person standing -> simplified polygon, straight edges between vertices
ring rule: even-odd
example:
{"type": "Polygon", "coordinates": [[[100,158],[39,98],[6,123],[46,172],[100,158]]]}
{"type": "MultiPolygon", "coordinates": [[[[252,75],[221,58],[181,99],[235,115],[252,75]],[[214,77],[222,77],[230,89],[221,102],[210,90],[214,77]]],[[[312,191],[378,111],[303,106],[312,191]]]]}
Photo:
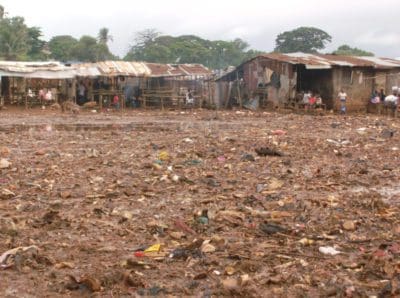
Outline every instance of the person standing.
{"type": "Polygon", "coordinates": [[[393,92],[393,94],[388,96],[386,96],[384,103],[384,104],[387,110],[394,116],[392,117],[397,117],[398,101],[399,99],[396,92],[393,92]]]}
{"type": "Polygon", "coordinates": [[[385,89],[381,89],[379,93],[380,101],[382,104],[384,101],[386,96],[384,90],[385,89]]]}
{"type": "Polygon", "coordinates": [[[86,100],[85,97],[86,89],[83,83],[84,82],[80,82],[78,88],[78,105],[82,105],[84,104],[86,100]]]}
{"type": "Polygon", "coordinates": [[[343,89],[341,89],[338,95],[338,99],[340,100],[340,105],[341,109],[340,110],[342,114],[345,114],[346,112],[346,106],[347,96],[346,91],[345,93],[343,89]]]}

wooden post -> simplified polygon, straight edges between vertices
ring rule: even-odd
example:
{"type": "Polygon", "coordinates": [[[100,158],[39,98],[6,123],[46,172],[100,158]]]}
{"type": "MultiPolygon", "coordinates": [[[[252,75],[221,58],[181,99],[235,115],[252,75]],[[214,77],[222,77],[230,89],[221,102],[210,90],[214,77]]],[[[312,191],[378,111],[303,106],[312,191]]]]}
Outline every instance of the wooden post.
{"type": "MultiPolygon", "coordinates": [[[[225,102],[225,108],[227,108],[229,104],[230,98],[231,93],[232,89],[230,85],[230,82],[226,82],[227,84],[228,89],[227,92],[227,96],[225,102]]],[[[225,90],[227,88],[224,88],[224,92],[225,90]]]]}
{"type": "Polygon", "coordinates": [[[200,106],[199,104],[200,109],[202,109],[204,96],[204,81],[202,81],[201,85],[201,89],[200,102],[200,106]]]}
{"type": "Polygon", "coordinates": [[[211,84],[210,78],[207,82],[208,94],[208,103],[211,107],[211,91],[210,82],[211,84]]]}
{"type": "Polygon", "coordinates": [[[238,70],[236,73],[237,85],[238,96],[240,108],[242,108],[242,102],[240,90],[240,83],[238,74],[238,70]]]}
{"type": "MultiPolygon", "coordinates": [[[[28,109],[28,94],[25,93],[25,109],[28,109]]],[[[26,79],[25,82],[26,82],[30,79],[26,79]]],[[[25,88],[26,90],[26,85],[25,88]]]]}

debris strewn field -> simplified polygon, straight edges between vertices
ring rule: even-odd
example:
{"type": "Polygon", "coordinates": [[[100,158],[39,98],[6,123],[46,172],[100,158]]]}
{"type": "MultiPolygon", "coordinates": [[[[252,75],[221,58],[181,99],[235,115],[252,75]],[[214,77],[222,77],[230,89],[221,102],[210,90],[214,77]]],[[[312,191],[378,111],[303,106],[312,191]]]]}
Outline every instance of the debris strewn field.
{"type": "Polygon", "coordinates": [[[373,116],[315,116],[267,113],[198,111],[193,113],[171,112],[143,112],[72,115],[46,111],[17,112],[1,111],[0,125],[0,297],[60,296],[93,294],[101,296],[114,297],[126,295],[231,296],[261,297],[267,293],[274,297],[313,296],[387,296],[400,294],[400,218],[399,214],[400,192],[400,120],[373,116]]]}

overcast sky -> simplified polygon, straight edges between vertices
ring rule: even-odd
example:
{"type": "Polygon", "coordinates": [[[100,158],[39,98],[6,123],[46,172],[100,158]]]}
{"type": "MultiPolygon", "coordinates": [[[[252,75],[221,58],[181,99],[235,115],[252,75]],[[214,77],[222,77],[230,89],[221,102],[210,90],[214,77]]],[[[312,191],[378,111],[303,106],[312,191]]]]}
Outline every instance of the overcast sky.
{"type": "Polygon", "coordinates": [[[301,26],[311,26],[321,28],[334,38],[325,51],[332,51],[342,44],[347,44],[374,52],[377,56],[390,57],[400,57],[400,0],[381,0],[377,1],[365,0],[337,0],[333,1],[313,0],[280,0],[276,1],[258,0],[203,0],[199,1],[157,0],[148,1],[122,0],[95,0],[91,1],[79,0],[0,0],[0,4],[4,6],[10,16],[24,16],[28,25],[41,27],[45,39],[49,40],[52,36],[69,34],[77,38],[85,34],[96,36],[101,27],[108,27],[114,40],[110,45],[111,51],[120,56],[125,55],[136,31],[154,27],[165,34],[173,35],[194,34],[204,38],[230,40],[238,37],[247,41],[252,48],[268,52],[274,48],[274,40],[279,33],[301,26]]]}

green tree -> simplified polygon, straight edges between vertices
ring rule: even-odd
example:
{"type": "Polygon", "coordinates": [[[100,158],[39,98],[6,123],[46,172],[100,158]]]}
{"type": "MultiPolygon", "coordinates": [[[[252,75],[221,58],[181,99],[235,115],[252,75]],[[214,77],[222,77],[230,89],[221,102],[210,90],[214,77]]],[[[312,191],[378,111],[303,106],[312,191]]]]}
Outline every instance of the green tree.
{"type": "Polygon", "coordinates": [[[32,27],[28,28],[28,43],[30,46],[30,48],[27,54],[29,59],[32,60],[44,60],[46,59],[46,55],[43,50],[46,43],[45,41],[41,40],[42,33],[40,28],[36,27],[32,27]]]}
{"type": "MultiPolygon", "coordinates": [[[[57,60],[64,61],[70,61],[93,62],[104,60],[113,59],[117,59],[109,50],[108,46],[104,43],[104,39],[102,42],[91,36],[85,35],[78,40],[73,37],[69,35],[62,35],[60,36],[56,36],[51,39],[48,44],[49,49],[51,53],[51,57],[57,60]]],[[[108,38],[109,36],[107,31],[108,38]]]]}
{"type": "Polygon", "coordinates": [[[363,50],[356,47],[352,48],[348,45],[342,45],[338,47],[339,48],[332,53],[336,55],[357,56],[374,56],[374,53],[363,50]]]}
{"type": "Polygon", "coordinates": [[[99,44],[95,38],[91,36],[85,35],[79,39],[76,45],[71,49],[72,57],[77,60],[83,62],[94,62],[98,61],[111,59],[115,59],[115,56],[111,54],[106,44],[99,44]]]}
{"type": "Polygon", "coordinates": [[[77,46],[78,42],[78,40],[73,37],[69,35],[59,35],[61,36],[56,36],[52,37],[48,43],[48,46],[51,53],[51,57],[56,60],[67,62],[66,61],[76,60],[76,57],[74,55],[73,51],[76,46],[77,46]]]}
{"type": "Polygon", "coordinates": [[[0,6],[0,58],[7,60],[38,60],[46,58],[42,51],[45,42],[41,39],[42,33],[40,28],[36,27],[28,27],[25,23],[24,18],[18,16],[9,18],[7,17],[3,6],[0,6]]]}
{"type": "Polygon", "coordinates": [[[83,62],[93,62],[98,61],[97,42],[96,38],[95,38],[91,36],[85,35],[80,38],[78,42],[72,50],[72,56],[77,60],[83,62]]]}
{"type": "Polygon", "coordinates": [[[299,28],[289,31],[284,32],[278,35],[276,39],[276,46],[274,50],[277,52],[285,53],[298,52],[311,53],[315,53],[319,50],[324,49],[327,43],[331,42],[332,38],[329,34],[322,30],[317,28],[311,27],[299,27],[299,28]]]}
{"type": "Polygon", "coordinates": [[[21,60],[26,59],[30,47],[29,42],[29,37],[28,28],[24,22],[24,18],[20,17],[14,17],[12,18],[4,18],[0,20],[0,55],[3,59],[10,60],[21,60]]]}
{"type": "Polygon", "coordinates": [[[149,29],[137,33],[134,43],[125,57],[124,60],[132,60],[162,63],[200,63],[212,68],[224,68],[229,65],[235,65],[239,64],[249,57],[251,58],[256,52],[254,51],[246,51],[249,46],[246,42],[240,39],[236,39],[232,41],[224,41],[220,40],[212,41],[204,39],[194,35],[184,35],[176,37],[165,35],[161,35],[156,29],[149,29]]]}
{"type": "Polygon", "coordinates": [[[118,60],[118,57],[117,57],[111,53],[107,45],[105,44],[98,43],[96,47],[97,53],[96,61],[113,60],[118,60]]]}

